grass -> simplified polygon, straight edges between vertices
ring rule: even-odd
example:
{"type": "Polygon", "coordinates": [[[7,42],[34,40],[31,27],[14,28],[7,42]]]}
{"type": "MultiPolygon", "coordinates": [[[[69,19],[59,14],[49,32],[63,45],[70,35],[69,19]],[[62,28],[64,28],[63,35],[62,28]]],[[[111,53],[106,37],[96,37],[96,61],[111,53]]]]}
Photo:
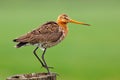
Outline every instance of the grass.
{"type": "MultiPolygon", "coordinates": [[[[15,43],[12,42],[13,39],[27,32],[32,30],[38,26],[50,20],[54,20],[55,21],[58,15],[62,13],[66,13],[67,14],[72,18],[76,20],[81,21],[88,23],[89,23],[93,26],[85,26],[73,24],[69,24],[69,33],[68,35],[63,42],[56,46],[47,50],[46,56],[45,56],[48,64],[55,67],[56,68],[50,71],[55,72],[56,72],[61,75],[58,78],[58,80],[120,80],[120,76],[119,78],[120,72],[120,37],[119,38],[120,30],[120,26],[119,22],[120,20],[119,1],[114,0],[108,1],[109,0],[103,1],[94,1],[96,0],[88,1],[79,0],[75,1],[67,1],[69,0],[61,1],[54,1],[56,0],[50,1],[34,0],[17,1],[13,0],[7,1],[3,0],[5,1],[0,1],[0,37],[1,35],[0,44],[0,80],[5,80],[8,76],[16,74],[28,73],[35,72],[41,72],[46,70],[42,69],[41,70],[39,63],[33,55],[32,52],[35,47],[31,46],[24,47],[19,49],[14,48],[15,43]]],[[[39,49],[38,54],[42,53],[41,49],[40,51],[39,49]]]]}

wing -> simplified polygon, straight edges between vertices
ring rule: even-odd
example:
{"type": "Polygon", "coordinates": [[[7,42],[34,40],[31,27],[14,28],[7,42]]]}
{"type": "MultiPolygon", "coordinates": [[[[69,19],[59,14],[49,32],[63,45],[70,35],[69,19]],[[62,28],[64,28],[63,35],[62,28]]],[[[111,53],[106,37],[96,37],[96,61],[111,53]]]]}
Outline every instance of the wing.
{"type": "Polygon", "coordinates": [[[25,42],[33,44],[37,43],[41,42],[39,43],[44,42],[54,42],[58,40],[63,34],[63,33],[59,26],[56,22],[52,21],[48,22],[44,24],[38,28],[34,30],[31,32],[27,33],[27,34],[20,37],[14,40],[16,42],[25,42]]]}

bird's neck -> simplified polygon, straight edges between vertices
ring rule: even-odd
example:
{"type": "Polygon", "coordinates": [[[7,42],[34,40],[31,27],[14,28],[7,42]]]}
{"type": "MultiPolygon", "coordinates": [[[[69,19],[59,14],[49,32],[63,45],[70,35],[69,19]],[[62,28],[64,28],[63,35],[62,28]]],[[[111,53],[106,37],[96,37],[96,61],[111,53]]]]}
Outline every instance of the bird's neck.
{"type": "Polygon", "coordinates": [[[68,31],[67,23],[61,22],[58,21],[57,23],[64,31],[65,35],[67,35],[68,31]]]}

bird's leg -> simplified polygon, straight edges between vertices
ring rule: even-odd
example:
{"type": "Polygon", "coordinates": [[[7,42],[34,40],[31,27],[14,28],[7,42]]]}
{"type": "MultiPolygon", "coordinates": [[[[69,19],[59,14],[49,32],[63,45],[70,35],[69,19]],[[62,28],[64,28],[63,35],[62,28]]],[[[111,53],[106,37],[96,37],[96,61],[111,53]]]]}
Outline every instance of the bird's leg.
{"type": "Polygon", "coordinates": [[[40,59],[36,53],[36,52],[39,47],[36,47],[33,52],[36,57],[39,61],[43,67],[45,66],[41,59],[40,59]]]}
{"type": "Polygon", "coordinates": [[[42,55],[42,59],[45,65],[44,67],[47,69],[48,73],[49,74],[50,74],[49,67],[48,67],[46,62],[44,58],[45,52],[46,52],[46,48],[45,48],[42,55]]]}

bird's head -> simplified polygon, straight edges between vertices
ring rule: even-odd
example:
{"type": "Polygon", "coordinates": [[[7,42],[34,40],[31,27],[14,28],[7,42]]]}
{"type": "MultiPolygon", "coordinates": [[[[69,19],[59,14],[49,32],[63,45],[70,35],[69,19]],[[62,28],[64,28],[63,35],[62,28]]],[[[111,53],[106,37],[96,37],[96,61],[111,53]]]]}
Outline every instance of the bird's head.
{"type": "Polygon", "coordinates": [[[90,25],[83,22],[79,22],[75,20],[70,19],[69,16],[66,15],[66,14],[62,14],[58,16],[57,23],[65,24],[70,23],[80,24],[90,26],[90,25]]]}

